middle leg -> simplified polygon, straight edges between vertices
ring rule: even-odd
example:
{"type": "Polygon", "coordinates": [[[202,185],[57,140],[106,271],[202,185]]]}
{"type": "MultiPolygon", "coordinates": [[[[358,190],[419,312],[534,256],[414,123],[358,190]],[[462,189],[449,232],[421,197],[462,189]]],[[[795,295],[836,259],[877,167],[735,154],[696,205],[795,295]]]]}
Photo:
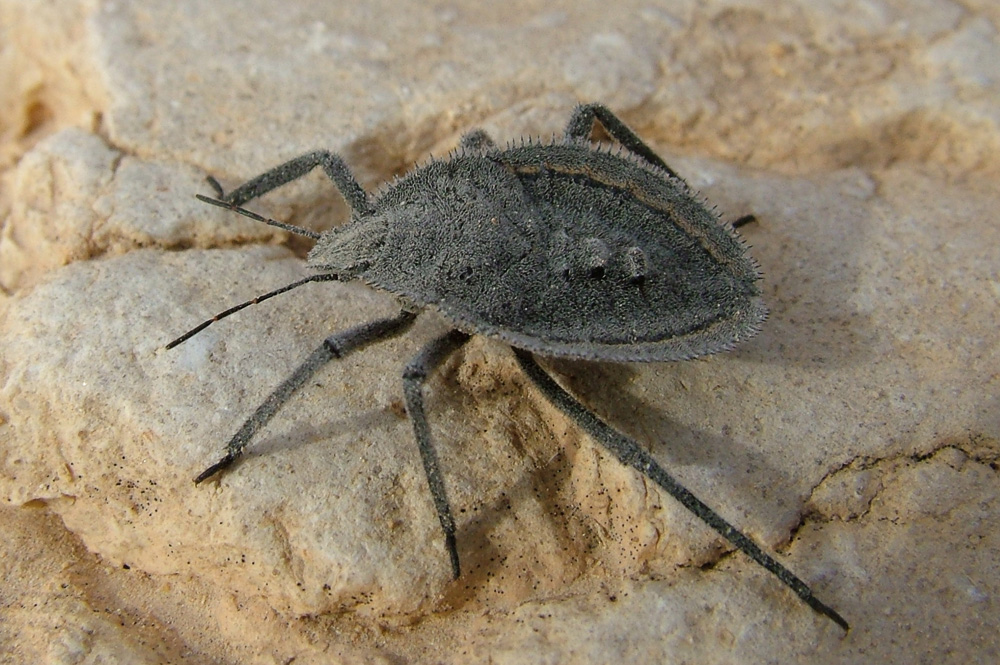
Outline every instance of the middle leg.
{"type": "Polygon", "coordinates": [[[595,120],[599,122],[610,135],[629,151],[640,157],[649,163],[664,170],[671,176],[683,181],[681,177],[662,160],[651,148],[608,108],[602,104],[593,103],[578,106],[574,109],[565,131],[565,136],[570,139],[589,139],[595,120]]]}
{"type": "Polygon", "coordinates": [[[404,392],[408,414],[413,423],[414,432],[430,490],[445,537],[445,544],[449,555],[453,576],[456,580],[461,575],[455,534],[456,530],[436,452],[433,447],[429,426],[423,407],[422,386],[428,376],[452,353],[463,345],[471,336],[455,329],[427,344],[406,367],[403,374],[404,392]]]}
{"type": "Polygon", "coordinates": [[[471,153],[484,153],[490,150],[495,150],[497,146],[490,136],[483,129],[475,129],[466,133],[461,137],[459,149],[471,153]]]}

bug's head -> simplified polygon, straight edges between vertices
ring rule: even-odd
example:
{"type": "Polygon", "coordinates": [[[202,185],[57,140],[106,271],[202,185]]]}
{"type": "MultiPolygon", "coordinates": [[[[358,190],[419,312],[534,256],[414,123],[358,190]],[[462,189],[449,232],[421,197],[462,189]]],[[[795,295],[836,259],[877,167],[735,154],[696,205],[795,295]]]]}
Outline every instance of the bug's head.
{"type": "Polygon", "coordinates": [[[311,269],[339,274],[341,280],[349,280],[364,272],[378,259],[385,243],[386,229],[384,220],[379,216],[372,215],[354,219],[351,223],[323,234],[309,253],[308,264],[311,269]]]}

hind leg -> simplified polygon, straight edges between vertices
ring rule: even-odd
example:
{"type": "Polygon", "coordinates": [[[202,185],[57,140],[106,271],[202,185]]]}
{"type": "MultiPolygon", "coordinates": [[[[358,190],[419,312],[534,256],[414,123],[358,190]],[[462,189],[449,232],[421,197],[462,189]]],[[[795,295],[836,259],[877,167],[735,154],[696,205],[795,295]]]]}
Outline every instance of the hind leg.
{"type": "Polygon", "coordinates": [[[830,619],[846,631],[850,629],[847,621],[835,610],[818,599],[808,585],[679,483],[642,447],[634,440],[621,434],[605,423],[567,392],[537,363],[529,352],[515,348],[514,353],[522,369],[547,399],[601,444],[624,464],[633,468],[657,484],[696,516],[754,561],[773,574],[814,610],[830,619]]]}

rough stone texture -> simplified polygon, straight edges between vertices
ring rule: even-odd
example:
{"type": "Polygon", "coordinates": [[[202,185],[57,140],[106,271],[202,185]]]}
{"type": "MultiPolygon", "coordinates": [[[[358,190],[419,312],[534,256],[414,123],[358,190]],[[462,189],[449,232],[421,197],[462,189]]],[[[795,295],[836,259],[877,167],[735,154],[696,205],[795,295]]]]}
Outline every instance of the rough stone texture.
{"type": "MultiPolygon", "coordinates": [[[[641,4],[521,2],[489,8],[462,2],[401,8],[397,3],[0,3],[0,495],[4,496],[0,632],[4,662],[498,662],[984,662],[1000,658],[998,496],[1000,350],[994,326],[1000,294],[996,180],[1000,170],[1000,11],[992,3],[927,0],[820,5],[771,2],[641,4]],[[428,386],[428,408],[458,519],[465,577],[454,583],[402,404],[400,368],[446,322],[423,316],[411,333],[333,365],[277,417],[242,462],[221,480],[194,488],[189,479],[218,457],[227,438],[278,381],[330,331],[394,312],[393,298],[353,285],[312,285],[234,316],[168,353],[162,344],[220,309],[304,275],[301,242],[192,200],[209,172],[230,186],[306,149],[326,147],[342,153],[368,188],[453,145],[464,130],[481,125],[500,139],[559,132],[575,101],[607,102],[729,217],[752,211],[761,221],[743,231],[763,268],[771,318],[760,336],[732,353],[690,363],[649,365],[549,362],[565,384],[607,419],[645,444],[697,494],[762,542],[853,623],[847,637],[641,478],[618,465],[540,399],[501,345],[478,339],[448,362],[428,386]]],[[[345,220],[345,207],[321,176],[277,191],[253,207],[277,218],[321,230],[345,220]]]]}

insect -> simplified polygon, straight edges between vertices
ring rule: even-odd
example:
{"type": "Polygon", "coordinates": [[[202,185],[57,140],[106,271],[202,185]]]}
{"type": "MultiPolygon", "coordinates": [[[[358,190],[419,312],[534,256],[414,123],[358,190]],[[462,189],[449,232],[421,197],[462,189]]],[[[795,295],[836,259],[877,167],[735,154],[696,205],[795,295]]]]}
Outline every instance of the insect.
{"type": "Polygon", "coordinates": [[[311,282],[359,280],[398,297],[401,313],[328,336],[246,421],[227,444],[225,455],[195,478],[197,484],[227,469],[289,398],[329,361],[406,331],[423,308],[437,309],[455,328],[427,344],[402,370],[405,400],[455,579],[461,575],[455,524],[423,404],[422,386],[429,374],[476,333],[509,343],[521,368],[547,399],[625,464],[644,474],[726,539],[794,591],[807,604],[848,631],[846,619],[815,597],[809,586],[682,486],[641,445],[610,427],[569,394],[535,360],[533,355],[625,362],[676,361],[727,350],[755,334],[765,318],[757,268],[731,227],[724,226],[665,162],[603,104],[588,104],[574,108],[563,136],[546,143],[527,141],[500,149],[482,129],[464,134],[458,150],[445,160],[433,161],[394,181],[373,197],[364,191],[340,157],[324,150],[305,154],[257,176],[227,194],[215,179],[208,178],[218,197],[198,199],[316,240],[307,260],[315,274],[224,311],[168,344],[171,349],[220,319],[246,307],[311,282]],[[350,223],[322,234],[268,219],[240,206],[307,173],[320,166],[352,208],[350,223]],[[620,145],[618,151],[602,150],[590,140],[596,122],[620,145]]]}

